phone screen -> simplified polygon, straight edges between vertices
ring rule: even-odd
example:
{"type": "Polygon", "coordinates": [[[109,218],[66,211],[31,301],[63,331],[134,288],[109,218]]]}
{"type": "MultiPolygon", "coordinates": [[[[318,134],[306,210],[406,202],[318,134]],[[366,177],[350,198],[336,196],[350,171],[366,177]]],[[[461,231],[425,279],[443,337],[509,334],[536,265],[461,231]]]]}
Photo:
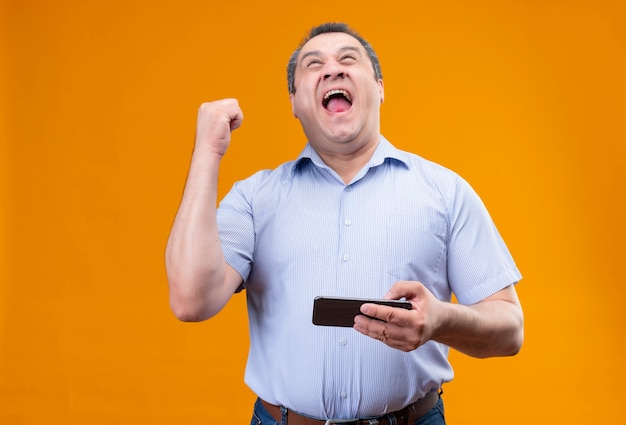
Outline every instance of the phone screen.
{"type": "Polygon", "coordinates": [[[325,326],[352,327],[354,323],[354,317],[361,314],[360,309],[361,305],[367,303],[372,303],[411,310],[412,306],[410,302],[402,300],[390,300],[361,298],[327,297],[319,296],[314,299],[313,316],[312,320],[314,325],[325,326]]]}

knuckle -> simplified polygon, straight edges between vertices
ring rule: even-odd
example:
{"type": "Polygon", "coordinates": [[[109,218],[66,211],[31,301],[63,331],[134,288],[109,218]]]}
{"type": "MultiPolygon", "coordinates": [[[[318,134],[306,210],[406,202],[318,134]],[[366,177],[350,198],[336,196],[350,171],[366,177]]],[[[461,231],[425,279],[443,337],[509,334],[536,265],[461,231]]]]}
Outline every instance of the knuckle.
{"type": "Polygon", "coordinates": [[[380,341],[384,343],[387,343],[389,339],[389,334],[386,328],[382,328],[377,338],[380,341]]]}

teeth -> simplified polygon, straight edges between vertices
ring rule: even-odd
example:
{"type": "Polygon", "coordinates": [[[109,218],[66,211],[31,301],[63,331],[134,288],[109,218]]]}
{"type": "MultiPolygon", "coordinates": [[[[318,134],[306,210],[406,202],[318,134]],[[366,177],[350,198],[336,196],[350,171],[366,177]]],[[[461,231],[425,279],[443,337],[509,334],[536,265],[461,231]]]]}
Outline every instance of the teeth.
{"type": "Polygon", "coordinates": [[[332,95],[339,94],[343,95],[349,102],[352,102],[352,100],[349,94],[344,90],[332,90],[328,92],[327,92],[324,97],[324,101],[327,101],[332,95]]]}

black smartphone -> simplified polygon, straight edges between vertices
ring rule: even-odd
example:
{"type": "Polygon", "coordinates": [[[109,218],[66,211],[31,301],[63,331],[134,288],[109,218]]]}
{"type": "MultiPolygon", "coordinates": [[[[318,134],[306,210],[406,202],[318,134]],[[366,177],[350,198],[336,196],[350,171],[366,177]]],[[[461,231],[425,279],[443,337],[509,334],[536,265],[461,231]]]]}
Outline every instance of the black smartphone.
{"type": "Polygon", "coordinates": [[[371,303],[407,309],[408,311],[413,307],[409,301],[401,300],[391,300],[358,298],[333,297],[318,296],[314,300],[312,323],[316,325],[325,326],[352,327],[354,323],[354,317],[360,314],[360,306],[365,303],[371,303]]]}

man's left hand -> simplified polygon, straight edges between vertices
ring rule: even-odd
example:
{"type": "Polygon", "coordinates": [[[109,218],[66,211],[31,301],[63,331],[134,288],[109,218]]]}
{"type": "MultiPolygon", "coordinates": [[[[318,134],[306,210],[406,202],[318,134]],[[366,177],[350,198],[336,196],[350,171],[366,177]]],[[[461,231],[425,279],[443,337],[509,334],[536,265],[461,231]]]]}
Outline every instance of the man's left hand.
{"type": "Polygon", "coordinates": [[[364,314],[355,317],[354,329],[366,335],[379,340],[390,346],[407,352],[415,349],[432,339],[438,327],[438,314],[441,302],[422,283],[415,281],[398,281],[386,295],[385,299],[397,299],[404,298],[412,304],[412,309],[408,310],[369,303],[362,306],[360,311],[364,314]],[[381,320],[376,320],[371,317],[381,320]]]}

